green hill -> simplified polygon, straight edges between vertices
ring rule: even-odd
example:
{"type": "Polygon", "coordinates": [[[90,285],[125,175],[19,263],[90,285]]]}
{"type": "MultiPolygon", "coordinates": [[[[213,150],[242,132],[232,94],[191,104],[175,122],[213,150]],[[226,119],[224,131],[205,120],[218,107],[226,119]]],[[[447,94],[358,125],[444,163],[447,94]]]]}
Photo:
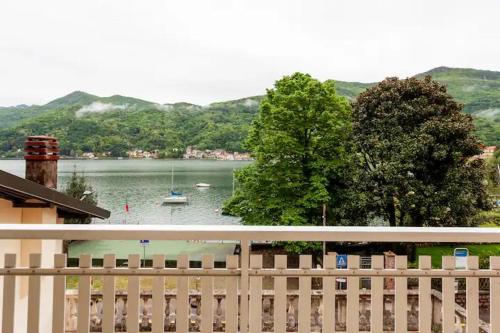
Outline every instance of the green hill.
{"type": "Polygon", "coordinates": [[[25,119],[32,118],[54,110],[70,107],[87,107],[88,112],[95,110],[99,112],[117,109],[145,109],[153,107],[156,103],[130,97],[115,95],[108,97],[101,97],[80,91],[76,91],[64,96],[56,99],[44,105],[34,105],[28,106],[24,105],[12,107],[0,107],[0,128],[5,128],[13,126],[25,119]]]}
{"type": "MultiPolygon", "coordinates": [[[[257,111],[262,96],[255,96],[230,101],[218,102],[205,106],[187,103],[159,104],[135,98],[117,95],[106,97],[101,97],[83,92],[77,91],[41,106],[31,106],[21,105],[14,107],[0,108],[0,152],[8,156],[23,146],[24,137],[33,134],[52,134],[60,139],[63,154],[72,155],[87,151],[102,152],[109,151],[116,156],[124,155],[127,150],[136,148],[149,150],[158,149],[174,157],[188,145],[194,145],[202,149],[211,149],[220,148],[240,151],[244,150],[243,142],[247,134],[249,126],[257,111]]],[[[474,116],[478,134],[487,145],[500,145],[500,72],[440,67],[416,76],[432,75],[434,79],[447,85],[449,91],[456,99],[464,104],[464,111],[474,116]]],[[[337,81],[336,86],[338,93],[352,100],[360,93],[375,83],[362,83],[337,81]]]]}
{"type": "Polygon", "coordinates": [[[487,110],[496,110],[497,114],[500,113],[500,72],[482,70],[459,68],[439,67],[415,76],[421,78],[427,75],[431,75],[436,80],[446,85],[449,93],[455,97],[459,101],[464,103],[464,111],[473,114],[487,110]]]}

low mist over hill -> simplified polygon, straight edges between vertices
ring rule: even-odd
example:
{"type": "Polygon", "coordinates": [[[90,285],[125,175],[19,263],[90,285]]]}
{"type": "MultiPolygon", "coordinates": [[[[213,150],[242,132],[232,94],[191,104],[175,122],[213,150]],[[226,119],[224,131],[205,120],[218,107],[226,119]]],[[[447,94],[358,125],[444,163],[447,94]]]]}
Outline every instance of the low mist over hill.
{"type": "MultiPolygon", "coordinates": [[[[31,134],[52,134],[60,139],[63,154],[72,155],[87,151],[101,152],[109,151],[116,156],[124,155],[127,150],[135,148],[149,150],[158,149],[165,152],[166,156],[177,156],[187,145],[194,145],[202,149],[211,149],[220,148],[232,151],[244,151],[243,141],[246,137],[249,126],[258,109],[261,96],[248,97],[237,100],[213,103],[207,106],[203,106],[187,103],[162,104],[119,95],[102,97],[79,91],[70,94],[52,101],[44,105],[20,105],[12,107],[0,107],[0,150],[4,155],[12,156],[17,149],[23,147],[24,138],[31,134]]],[[[464,112],[474,115],[478,134],[487,145],[500,145],[500,72],[439,67],[415,76],[421,78],[429,74],[436,80],[447,85],[449,92],[460,102],[464,103],[464,112]]],[[[336,85],[338,93],[352,100],[360,93],[375,83],[362,83],[337,81],[336,85]]]]}

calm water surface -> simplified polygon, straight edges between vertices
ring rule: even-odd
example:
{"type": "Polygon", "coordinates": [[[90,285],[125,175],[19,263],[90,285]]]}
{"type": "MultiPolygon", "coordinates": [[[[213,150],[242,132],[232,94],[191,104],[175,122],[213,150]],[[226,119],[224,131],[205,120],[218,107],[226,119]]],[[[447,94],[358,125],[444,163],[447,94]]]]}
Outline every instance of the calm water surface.
{"type": "MultiPolygon", "coordinates": [[[[132,224],[238,224],[240,219],[221,215],[220,210],[224,201],[230,197],[232,192],[232,170],[240,168],[250,163],[241,161],[170,160],[60,160],[58,166],[58,186],[61,191],[75,168],[79,172],[84,173],[97,193],[99,205],[111,211],[111,216],[109,220],[95,220],[95,223],[132,224]],[[166,206],[162,204],[162,199],[169,194],[171,179],[171,169],[174,165],[174,188],[190,198],[189,205],[166,206]],[[197,189],[193,185],[200,182],[209,183],[213,187],[206,189],[197,189]],[[127,200],[130,211],[126,215],[124,207],[127,200]]],[[[0,160],[0,169],[24,177],[25,160],[0,160]]]]}

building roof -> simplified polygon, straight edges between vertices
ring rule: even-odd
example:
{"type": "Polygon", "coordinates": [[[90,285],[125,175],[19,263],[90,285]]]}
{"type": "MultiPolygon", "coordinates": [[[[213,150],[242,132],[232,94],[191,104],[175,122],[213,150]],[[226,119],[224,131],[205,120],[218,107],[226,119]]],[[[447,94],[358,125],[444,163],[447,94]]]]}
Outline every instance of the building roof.
{"type": "Polygon", "coordinates": [[[59,216],[64,217],[87,217],[89,216],[104,219],[111,217],[109,211],[91,204],[83,202],[79,200],[57,191],[31,181],[0,170],[0,197],[4,198],[13,202],[15,207],[46,207],[52,205],[57,207],[59,216]]]}

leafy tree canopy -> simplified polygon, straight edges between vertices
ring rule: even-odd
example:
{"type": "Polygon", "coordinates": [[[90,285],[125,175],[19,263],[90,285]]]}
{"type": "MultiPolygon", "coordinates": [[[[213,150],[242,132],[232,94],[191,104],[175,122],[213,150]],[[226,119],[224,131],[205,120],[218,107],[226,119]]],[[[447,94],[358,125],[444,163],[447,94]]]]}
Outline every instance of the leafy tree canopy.
{"type": "Polygon", "coordinates": [[[359,95],[354,105],[353,120],[353,134],[364,164],[357,188],[367,196],[368,211],[375,212],[389,221],[391,225],[439,226],[468,225],[480,209],[485,209],[489,206],[487,196],[483,161],[472,158],[482,152],[482,144],[473,134],[474,128],[471,117],[461,112],[463,107],[454,101],[443,85],[427,77],[422,80],[414,78],[405,79],[389,78],[359,95]]]}
{"type": "Polygon", "coordinates": [[[349,102],[343,97],[337,96],[333,81],[321,82],[306,74],[296,73],[276,82],[274,89],[269,89],[261,103],[259,112],[250,129],[247,145],[255,158],[255,163],[235,173],[240,187],[235,196],[225,204],[225,212],[240,216],[245,224],[282,225],[322,225],[322,206],[330,201],[332,194],[328,189],[331,176],[339,173],[346,162],[347,156],[345,144],[350,132],[350,122],[351,110],[349,102]]]}

